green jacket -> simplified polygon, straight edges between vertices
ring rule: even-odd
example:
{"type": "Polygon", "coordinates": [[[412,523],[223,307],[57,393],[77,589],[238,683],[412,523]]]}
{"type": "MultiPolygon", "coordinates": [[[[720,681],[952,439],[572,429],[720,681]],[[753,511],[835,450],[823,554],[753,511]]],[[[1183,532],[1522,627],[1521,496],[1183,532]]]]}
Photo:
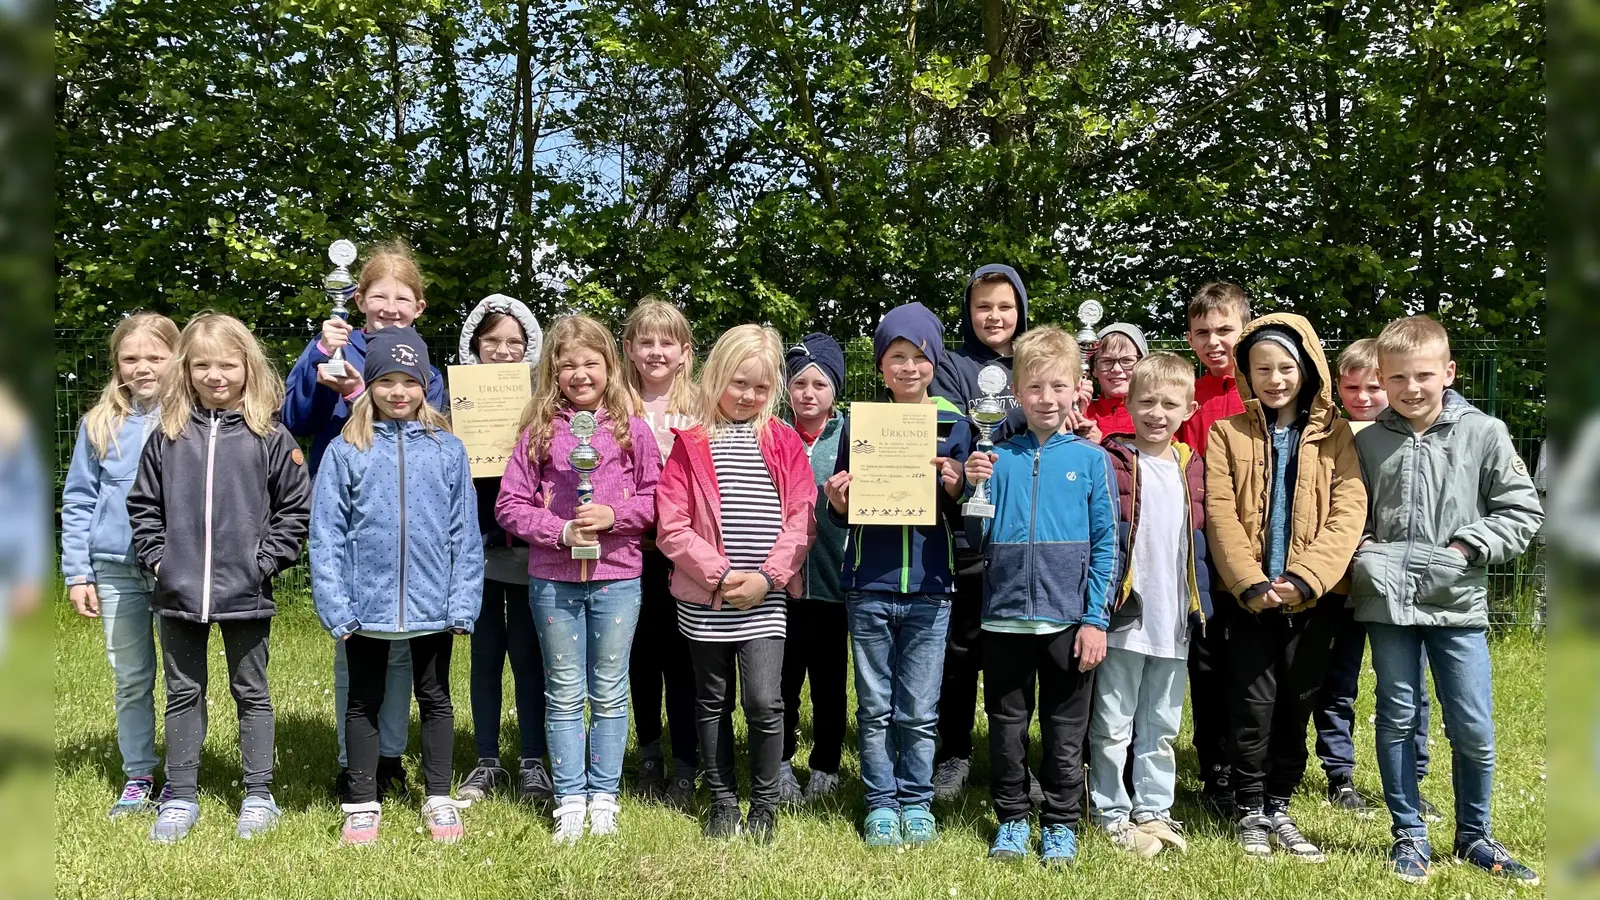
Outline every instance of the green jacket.
{"type": "Polygon", "coordinates": [[[1408,626],[1488,627],[1487,566],[1511,562],[1525,551],[1544,519],[1541,504],[1525,463],[1517,456],[1504,423],[1480,411],[1454,391],[1446,391],[1441,417],[1423,435],[1416,435],[1408,422],[1391,408],[1355,437],[1369,499],[1366,532],[1352,563],[1352,596],[1358,620],[1408,626]],[[1456,540],[1470,548],[1469,559],[1447,547],[1456,540]]]}
{"type": "Polygon", "coordinates": [[[828,514],[828,501],[821,486],[834,473],[844,418],[842,413],[836,411],[814,443],[808,449],[812,471],[818,490],[817,525],[816,538],[806,559],[804,579],[806,598],[834,602],[843,602],[845,598],[840,586],[840,577],[844,560],[844,547],[849,529],[837,525],[828,514]]]}

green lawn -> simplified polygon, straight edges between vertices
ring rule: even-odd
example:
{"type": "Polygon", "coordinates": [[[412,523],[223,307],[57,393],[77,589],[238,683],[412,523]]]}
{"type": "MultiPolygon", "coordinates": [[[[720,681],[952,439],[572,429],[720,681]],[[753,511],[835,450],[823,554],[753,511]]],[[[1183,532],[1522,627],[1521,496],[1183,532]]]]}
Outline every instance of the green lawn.
{"type": "MultiPolygon", "coordinates": [[[[625,797],[621,836],[558,849],[550,844],[548,818],[499,799],[466,810],[467,840],[454,847],[433,847],[420,833],[416,802],[388,802],[380,847],[349,851],[336,845],[340,814],[325,790],[335,771],[329,641],[301,600],[274,624],[271,677],[278,718],[277,797],[286,812],[278,831],[250,844],[232,838],[233,817],[241,797],[233,706],[227,690],[218,640],[209,696],[211,723],[201,776],[202,816],[194,833],[179,846],[158,848],[144,841],[150,817],[108,821],[104,813],[121,781],[113,721],[111,684],[97,624],[79,620],[65,603],[56,607],[55,884],[57,896],[252,897],[680,897],[708,896],[855,897],[1486,897],[1538,895],[1461,866],[1440,865],[1426,887],[1412,888],[1386,876],[1387,816],[1364,819],[1335,813],[1321,801],[1324,783],[1315,765],[1293,807],[1305,831],[1328,851],[1331,861],[1317,867],[1283,859],[1252,863],[1241,858],[1225,830],[1202,819],[1191,800],[1197,783],[1186,735],[1180,739],[1180,801],[1174,815],[1191,825],[1191,850],[1185,858],[1167,853],[1148,863],[1128,859],[1092,830],[1084,837],[1078,866],[1066,872],[1047,872],[1036,864],[993,864],[984,858],[994,821],[983,790],[970,790],[958,804],[936,807],[943,833],[936,845],[912,852],[869,852],[856,833],[862,803],[854,752],[846,753],[844,799],[826,808],[792,810],[781,816],[778,839],[769,847],[704,842],[697,819],[625,797]]],[[[1494,799],[1495,832],[1514,853],[1543,872],[1545,839],[1544,647],[1532,638],[1513,636],[1495,643],[1498,768],[1494,799]]],[[[467,638],[458,640],[454,668],[458,778],[472,762],[467,696],[467,638]]],[[[1358,784],[1377,796],[1378,779],[1370,748],[1370,671],[1361,696],[1358,784]]],[[[1435,769],[1423,788],[1443,809],[1450,808],[1449,757],[1435,704],[1435,769]]],[[[1447,852],[1451,825],[1435,825],[1435,841],[1447,852]]],[[[408,764],[415,788],[418,762],[414,736],[408,764]]],[[[986,779],[985,752],[980,748],[974,776],[986,779]]]]}

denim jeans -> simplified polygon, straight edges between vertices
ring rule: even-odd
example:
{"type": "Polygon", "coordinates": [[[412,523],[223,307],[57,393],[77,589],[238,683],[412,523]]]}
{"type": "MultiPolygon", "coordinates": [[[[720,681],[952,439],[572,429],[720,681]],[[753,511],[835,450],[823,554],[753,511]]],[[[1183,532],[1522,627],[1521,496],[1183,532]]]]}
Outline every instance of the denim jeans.
{"type": "Polygon", "coordinates": [[[114,702],[118,743],[125,775],[129,778],[153,775],[159,763],[155,739],[155,708],[153,692],[157,667],[156,647],[149,601],[155,587],[155,576],[136,567],[108,562],[93,562],[107,657],[114,678],[114,702]]]}
{"type": "MultiPolygon", "coordinates": [[[[402,641],[390,651],[384,699],[379,714],[379,744],[381,757],[401,757],[405,752],[409,736],[411,691],[413,678],[409,644],[402,641]]],[[[336,734],[338,746],[338,762],[341,769],[348,769],[345,723],[348,711],[349,675],[345,641],[335,640],[334,687],[336,734]]]]}
{"type": "Polygon", "coordinates": [[[544,662],[546,701],[546,728],[557,802],[568,795],[617,794],[628,733],[628,678],[630,653],[641,607],[640,579],[577,582],[560,582],[533,578],[529,584],[530,602],[544,662]],[[586,736],[584,721],[585,700],[590,710],[590,724],[586,736]]]}
{"type": "MultiPolygon", "coordinates": [[[[1316,752],[1325,773],[1330,781],[1351,778],[1355,764],[1354,719],[1361,669],[1367,642],[1366,623],[1355,620],[1353,608],[1340,609],[1340,629],[1334,643],[1325,679],[1313,710],[1313,721],[1316,732],[1316,752]]],[[[1428,746],[1429,695],[1425,689],[1419,693],[1419,720],[1416,735],[1417,776],[1420,781],[1427,776],[1430,758],[1428,746]]]]}
{"type": "Polygon", "coordinates": [[[1461,845],[1489,835],[1491,794],[1495,759],[1491,668],[1485,629],[1367,624],[1377,678],[1375,727],[1378,763],[1394,836],[1426,837],[1426,827],[1418,811],[1419,786],[1416,774],[1415,741],[1420,693],[1426,691],[1422,663],[1425,648],[1452,753],[1452,779],[1455,802],[1456,842],[1461,845]]]}
{"type": "Polygon", "coordinates": [[[524,587],[485,578],[482,607],[470,639],[470,704],[477,758],[499,758],[504,670],[508,656],[513,679],[520,759],[542,760],[546,753],[545,700],[542,658],[529,604],[523,601],[524,587]]]}
{"type": "Polygon", "coordinates": [[[846,602],[857,693],[858,743],[867,810],[930,805],[933,797],[932,777],[938,705],[951,603],[949,594],[909,594],[851,591],[846,602]]]}
{"type": "Polygon", "coordinates": [[[1097,669],[1094,703],[1090,732],[1091,755],[1089,781],[1093,820],[1104,828],[1129,820],[1140,823],[1168,815],[1174,801],[1176,774],[1175,741],[1181,722],[1188,671],[1187,660],[1154,657],[1125,649],[1109,648],[1097,669]],[[1132,743],[1132,797],[1124,782],[1123,771],[1132,743]]]}

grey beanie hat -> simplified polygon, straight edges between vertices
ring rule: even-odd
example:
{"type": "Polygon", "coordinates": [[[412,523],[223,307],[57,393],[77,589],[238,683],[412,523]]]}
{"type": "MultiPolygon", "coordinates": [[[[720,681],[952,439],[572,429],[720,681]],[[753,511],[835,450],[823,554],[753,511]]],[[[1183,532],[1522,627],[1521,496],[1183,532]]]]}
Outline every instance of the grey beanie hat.
{"type": "Polygon", "coordinates": [[[1287,329],[1277,326],[1267,326],[1260,329],[1251,336],[1255,339],[1249,342],[1251,346],[1262,341],[1271,342],[1281,347],[1295,362],[1298,367],[1303,371],[1307,368],[1306,358],[1298,343],[1287,329]]]}
{"type": "Polygon", "coordinates": [[[1141,359],[1149,355],[1148,343],[1142,331],[1138,326],[1129,323],[1115,322],[1102,328],[1097,335],[1097,339],[1102,342],[1111,334],[1116,333],[1124,335],[1134,343],[1141,359]]]}

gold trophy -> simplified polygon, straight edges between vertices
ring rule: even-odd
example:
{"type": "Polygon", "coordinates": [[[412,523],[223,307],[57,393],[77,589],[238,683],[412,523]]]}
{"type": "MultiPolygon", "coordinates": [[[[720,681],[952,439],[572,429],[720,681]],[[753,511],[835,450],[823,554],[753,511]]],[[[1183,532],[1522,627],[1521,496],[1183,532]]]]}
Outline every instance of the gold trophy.
{"type": "MultiPolygon", "coordinates": [[[[569,430],[580,443],[568,454],[569,465],[578,473],[579,481],[577,488],[579,505],[593,503],[593,485],[590,478],[601,462],[600,453],[590,445],[589,440],[597,432],[598,422],[593,412],[581,411],[574,415],[569,430]]],[[[597,544],[571,547],[571,558],[575,560],[599,560],[601,547],[597,544]]]]}
{"type": "MultiPolygon", "coordinates": [[[[1005,421],[1008,415],[1006,403],[999,395],[1008,386],[1009,378],[1004,368],[994,365],[982,368],[977,378],[978,387],[984,395],[969,402],[969,414],[981,434],[975,452],[987,454],[994,449],[991,437],[993,429],[1005,421]]],[[[988,497],[987,478],[978,482],[971,499],[962,506],[962,515],[983,518],[992,518],[995,513],[995,507],[988,497]]]]}

